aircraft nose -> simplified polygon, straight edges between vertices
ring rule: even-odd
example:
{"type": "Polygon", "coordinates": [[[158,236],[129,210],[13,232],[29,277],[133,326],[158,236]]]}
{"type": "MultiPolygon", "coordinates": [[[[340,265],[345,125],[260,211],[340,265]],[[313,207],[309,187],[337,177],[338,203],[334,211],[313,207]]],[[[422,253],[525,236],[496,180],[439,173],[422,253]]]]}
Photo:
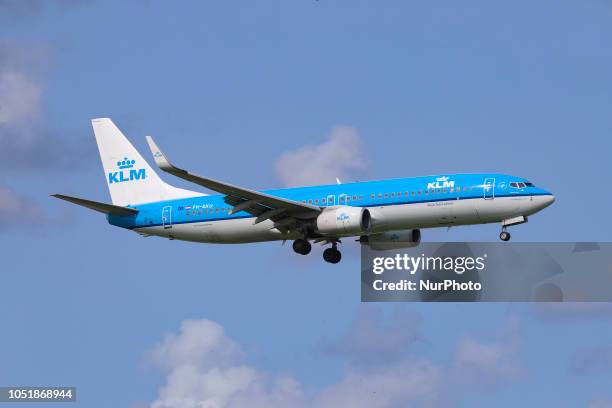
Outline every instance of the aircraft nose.
{"type": "Polygon", "coordinates": [[[549,206],[555,202],[555,196],[551,194],[547,195],[545,195],[541,197],[539,208],[541,209],[545,208],[549,206]]]}

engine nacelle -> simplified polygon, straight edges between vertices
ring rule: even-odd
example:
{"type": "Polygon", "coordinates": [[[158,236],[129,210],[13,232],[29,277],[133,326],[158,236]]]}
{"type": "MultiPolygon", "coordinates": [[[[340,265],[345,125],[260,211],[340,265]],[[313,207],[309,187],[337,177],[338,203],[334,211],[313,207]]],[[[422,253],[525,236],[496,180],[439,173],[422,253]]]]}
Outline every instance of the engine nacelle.
{"type": "Polygon", "coordinates": [[[362,244],[370,246],[371,249],[376,250],[385,250],[407,248],[415,247],[419,245],[421,240],[421,234],[420,229],[412,229],[410,230],[388,231],[383,233],[366,236],[362,236],[360,240],[362,244]]]}
{"type": "Polygon", "coordinates": [[[371,219],[369,210],[360,207],[343,206],[339,207],[331,207],[324,210],[317,218],[315,222],[315,231],[324,235],[343,236],[360,235],[369,231],[371,223],[371,219]]]}

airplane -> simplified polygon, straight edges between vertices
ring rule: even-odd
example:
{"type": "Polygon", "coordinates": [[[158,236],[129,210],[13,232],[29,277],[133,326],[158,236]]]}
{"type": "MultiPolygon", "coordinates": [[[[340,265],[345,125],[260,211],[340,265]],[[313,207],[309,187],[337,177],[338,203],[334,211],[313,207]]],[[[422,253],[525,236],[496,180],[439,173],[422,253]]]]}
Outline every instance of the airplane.
{"type": "Polygon", "coordinates": [[[91,120],[112,201],[110,204],[59,194],[52,196],[105,214],[110,224],[148,236],[204,243],[245,243],[293,240],[293,251],[304,256],[311,252],[312,242],[330,246],[323,251],[324,260],[335,265],[342,259],[338,246],[342,238],[357,237],[361,244],[379,250],[418,246],[421,240],[421,229],[492,223],[501,223],[499,238],[503,241],[511,240],[507,228],[527,222],[529,217],[552,204],[556,200],[553,194],[520,177],[494,173],[468,174],[450,174],[360,182],[334,184],[258,191],[194,174],[172,164],[150,136],[146,138],[156,165],[163,171],[218,193],[210,195],[171,186],[162,180],[109,118],[100,118],[91,120]]]}

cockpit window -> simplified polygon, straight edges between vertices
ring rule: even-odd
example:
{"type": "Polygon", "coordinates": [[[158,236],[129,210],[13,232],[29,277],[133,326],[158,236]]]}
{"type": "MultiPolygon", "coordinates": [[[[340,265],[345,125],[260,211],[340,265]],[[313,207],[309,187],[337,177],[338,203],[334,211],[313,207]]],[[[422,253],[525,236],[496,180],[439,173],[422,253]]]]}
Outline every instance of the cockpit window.
{"type": "Polygon", "coordinates": [[[527,182],[524,184],[528,187],[534,187],[534,184],[530,182],[527,182]]]}
{"type": "Polygon", "coordinates": [[[521,183],[523,182],[519,183],[518,182],[519,188],[524,188],[525,187],[525,183],[521,183]]]}
{"type": "Polygon", "coordinates": [[[516,182],[511,182],[510,185],[513,188],[525,188],[526,186],[529,187],[533,187],[533,185],[532,183],[516,182]]]}
{"type": "Polygon", "coordinates": [[[518,183],[514,182],[512,182],[511,181],[510,186],[514,188],[518,188],[518,183]]]}

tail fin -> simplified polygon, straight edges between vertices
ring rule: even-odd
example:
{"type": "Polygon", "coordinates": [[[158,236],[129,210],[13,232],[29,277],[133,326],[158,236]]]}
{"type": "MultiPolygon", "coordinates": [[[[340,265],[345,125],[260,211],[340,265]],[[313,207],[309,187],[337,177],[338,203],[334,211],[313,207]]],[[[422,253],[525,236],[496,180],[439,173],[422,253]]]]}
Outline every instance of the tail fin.
{"type": "Polygon", "coordinates": [[[201,193],[177,188],[169,185],[163,181],[159,177],[133,146],[109,118],[101,118],[91,120],[105,173],[113,204],[119,206],[133,205],[137,204],[204,195],[201,193]]]}

